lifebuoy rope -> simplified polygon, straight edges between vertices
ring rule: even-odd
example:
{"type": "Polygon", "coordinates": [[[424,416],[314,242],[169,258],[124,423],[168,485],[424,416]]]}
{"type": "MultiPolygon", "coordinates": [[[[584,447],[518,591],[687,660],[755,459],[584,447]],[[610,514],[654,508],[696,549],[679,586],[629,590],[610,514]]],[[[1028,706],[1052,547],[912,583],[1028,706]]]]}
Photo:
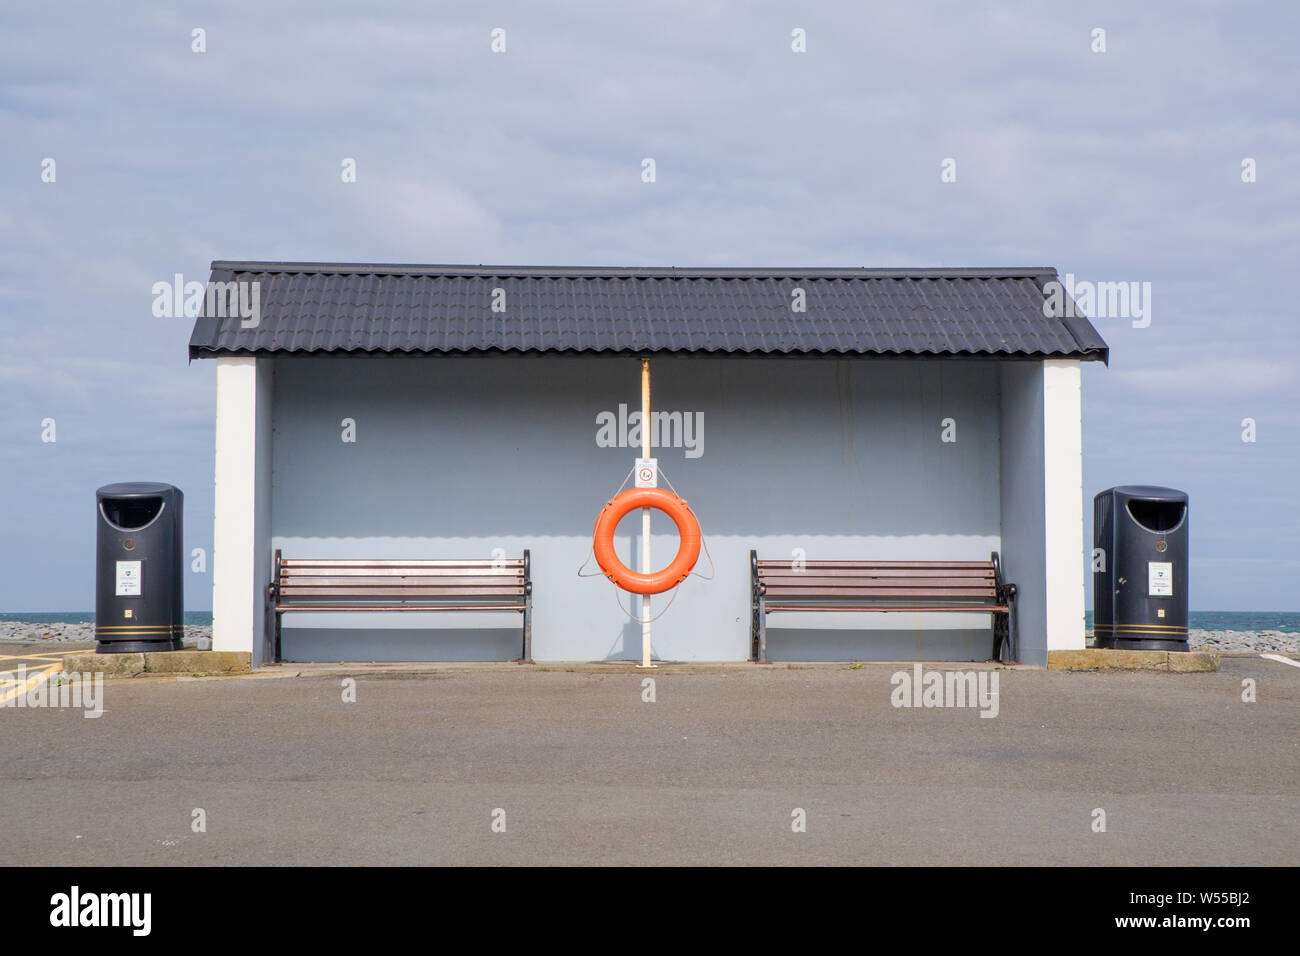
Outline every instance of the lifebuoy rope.
{"type": "MultiPolygon", "coordinates": [[[[578,576],[583,577],[604,576],[603,572],[599,571],[594,573],[584,574],[583,570],[594,555],[594,542],[591,548],[590,546],[588,555],[578,570],[578,576]]],[[[611,497],[611,499],[621,493],[629,480],[635,472],[635,465],[628,473],[611,497]]]]}
{"type": "MultiPolygon", "coordinates": [[[[700,539],[702,547],[710,565],[710,575],[706,577],[692,569],[691,576],[696,576],[703,580],[712,580],[716,573],[716,568],[712,560],[711,555],[707,547],[707,543],[701,527],[700,539]]],[[[661,475],[671,491],[681,497],[672,485],[670,480],[661,468],[658,473],[661,475]]]]}
{"type": "MultiPolygon", "coordinates": [[[[645,620],[640,616],[635,615],[623,605],[620,595],[620,588],[616,587],[613,592],[616,602],[620,610],[624,613],[632,620],[640,623],[645,620]]],[[[649,619],[649,624],[654,622],[667,613],[679,592],[677,588],[674,588],[669,600],[662,610],[653,617],[649,619]]]]}

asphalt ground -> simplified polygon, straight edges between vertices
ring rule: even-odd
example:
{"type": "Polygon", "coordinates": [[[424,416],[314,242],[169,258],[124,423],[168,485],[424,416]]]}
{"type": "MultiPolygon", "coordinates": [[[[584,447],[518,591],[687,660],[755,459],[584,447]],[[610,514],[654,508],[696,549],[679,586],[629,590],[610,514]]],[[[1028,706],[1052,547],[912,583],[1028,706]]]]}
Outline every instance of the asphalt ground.
{"type": "Polygon", "coordinates": [[[240,678],[140,678],[104,682],[102,716],[88,720],[77,708],[0,708],[0,853],[8,865],[293,864],[871,864],[1296,865],[1300,854],[1300,668],[1255,657],[1225,657],[1219,673],[992,671],[988,665],[926,665],[926,670],[978,669],[998,674],[998,716],[983,719],[976,708],[894,708],[891,676],[910,664],[734,669],[721,673],[654,670],[655,702],[643,702],[643,674],[498,670],[425,673],[319,666],[304,677],[282,669],[240,678]],[[1255,702],[1242,701],[1245,680],[1254,680],[1255,702]],[[349,675],[355,680],[355,702],[343,701],[349,675]],[[794,830],[801,809],[807,829],[794,830]]]}

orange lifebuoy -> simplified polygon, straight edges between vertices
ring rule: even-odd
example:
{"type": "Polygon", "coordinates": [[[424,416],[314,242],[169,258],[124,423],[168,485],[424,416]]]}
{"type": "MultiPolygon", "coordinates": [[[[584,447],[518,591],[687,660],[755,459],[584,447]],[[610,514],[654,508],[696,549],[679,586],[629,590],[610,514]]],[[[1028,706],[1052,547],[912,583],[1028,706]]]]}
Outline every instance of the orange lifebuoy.
{"type": "Polygon", "coordinates": [[[624,590],[638,594],[657,594],[671,589],[687,577],[698,560],[701,544],[700,526],[685,500],[663,489],[647,487],[625,490],[608,502],[597,517],[593,537],[594,556],[606,577],[624,590]],[[627,568],[618,558],[614,550],[613,536],[619,521],[632,510],[649,507],[663,511],[674,521],[680,538],[679,549],[673,561],[663,570],[653,573],[640,573],[627,568]]]}

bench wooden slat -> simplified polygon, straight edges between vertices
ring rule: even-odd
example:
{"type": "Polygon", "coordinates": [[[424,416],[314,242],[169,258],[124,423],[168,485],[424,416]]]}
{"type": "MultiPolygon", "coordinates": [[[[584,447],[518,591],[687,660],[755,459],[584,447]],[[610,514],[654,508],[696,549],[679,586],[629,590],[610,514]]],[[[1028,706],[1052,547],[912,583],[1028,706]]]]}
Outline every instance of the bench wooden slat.
{"type": "MultiPolygon", "coordinates": [[[[864,569],[977,569],[992,570],[993,566],[992,562],[904,561],[866,561],[806,560],[802,562],[805,567],[825,568],[864,569]]],[[[760,572],[768,569],[789,568],[793,559],[767,560],[757,560],[757,566],[760,572]]]]}
{"type": "Polygon", "coordinates": [[[285,597],[306,597],[310,596],[367,598],[398,597],[453,597],[478,595],[495,596],[524,595],[525,586],[483,586],[446,588],[432,587],[379,587],[362,589],[346,587],[318,587],[295,585],[283,585],[280,592],[285,597]]]}
{"type": "Polygon", "coordinates": [[[492,567],[500,560],[500,566],[523,567],[523,561],[519,559],[498,559],[487,558],[481,559],[281,559],[281,568],[304,567],[372,567],[376,568],[395,567],[444,568],[465,567],[492,567]]]}
{"type": "Polygon", "coordinates": [[[417,576],[449,578],[486,575],[508,577],[523,577],[523,568],[517,565],[496,569],[482,566],[435,568],[416,566],[388,567],[359,566],[343,567],[321,566],[301,567],[295,566],[281,566],[282,579],[317,576],[348,577],[394,577],[417,576]]]}
{"type": "Polygon", "coordinates": [[[769,589],[780,587],[817,587],[830,586],[869,587],[881,589],[908,587],[947,587],[977,589],[990,589],[995,587],[995,580],[991,578],[961,578],[939,577],[903,578],[884,578],[853,576],[825,576],[810,573],[801,575],[790,575],[777,577],[765,576],[759,579],[769,589]]]}
{"type": "Polygon", "coordinates": [[[870,591],[881,594],[901,593],[905,591],[953,591],[975,594],[998,590],[992,581],[980,581],[974,584],[950,580],[937,580],[903,581],[897,584],[882,584],[878,581],[862,581],[839,578],[825,578],[803,581],[768,581],[763,587],[763,594],[774,594],[780,591],[810,592],[825,588],[847,588],[851,591],[870,591]]]}
{"type": "Polygon", "coordinates": [[[993,580],[996,576],[993,568],[979,569],[849,569],[808,566],[800,570],[795,570],[787,566],[779,569],[761,569],[758,576],[762,580],[768,580],[809,576],[854,578],[867,577],[884,579],[905,578],[942,578],[984,580],[993,580]]]}
{"type": "Polygon", "coordinates": [[[421,612],[442,611],[490,610],[517,611],[526,610],[527,604],[471,604],[453,605],[440,603],[436,605],[381,605],[367,604],[361,605],[309,604],[275,605],[276,611],[417,611],[421,612]]]}
{"type": "Polygon", "coordinates": [[[908,597],[925,598],[948,597],[969,599],[981,597],[996,598],[996,589],[977,590],[965,588],[930,587],[926,588],[877,588],[867,587],[777,588],[769,586],[766,592],[767,598],[810,597],[869,597],[876,596],[881,598],[908,597]]]}
{"type": "Polygon", "coordinates": [[[300,576],[284,580],[281,588],[285,590],[301,586],[353,588],[363,592],[375,587],[413,587],[420,586],[446,588],[450,589],[473,586],[523,586],[524,580],[522,574],[514,575],[495,575],[433,577],[422,575],[384,577],[338,576],[300,576]]]}
{"type": "Polygon", "coordinates": [[[846,605],[842,606],[822,604],[816,605],[799,605],[775,604],[766,606],[768,611],[865,611],[894,612],[960,612],[983,613],[1005,613],[1009,610],[1007,605],[917,605],[846,605]]]}

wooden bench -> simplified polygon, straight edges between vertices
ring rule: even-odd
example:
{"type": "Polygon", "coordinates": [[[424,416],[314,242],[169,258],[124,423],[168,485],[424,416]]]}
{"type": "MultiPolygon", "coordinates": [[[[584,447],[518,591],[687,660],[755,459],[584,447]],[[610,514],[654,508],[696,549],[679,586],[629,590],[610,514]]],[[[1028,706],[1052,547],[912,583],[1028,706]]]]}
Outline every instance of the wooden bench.
{"type": "Polygon", "coordinates": [[[752,659],[767,663],[766,618],[772,612],[834,611],[891,612],[976,612],[994,615],[993,659],[999,660],[1002,647],[1007,646],[1010,661],[1019,659],[1014,608],[1017,586],[1003,581],[997,551],[988,562],[952,561],[816,561],[760,560],[751,549],[752,635],[752,659]]]}
{"type": "Polygon", "coordinates": [[[522,661],[531,662],[531,599],[530,552],[525,549],[520,559],[403,560],[285,559],[279,549],[274,551],[272,583],[268,589],[269,606],[274,610],[274,655],[277,662],[281,660],[281,617],[291,611],[413,611],[516,611],[522,613],[522,661]]]}

